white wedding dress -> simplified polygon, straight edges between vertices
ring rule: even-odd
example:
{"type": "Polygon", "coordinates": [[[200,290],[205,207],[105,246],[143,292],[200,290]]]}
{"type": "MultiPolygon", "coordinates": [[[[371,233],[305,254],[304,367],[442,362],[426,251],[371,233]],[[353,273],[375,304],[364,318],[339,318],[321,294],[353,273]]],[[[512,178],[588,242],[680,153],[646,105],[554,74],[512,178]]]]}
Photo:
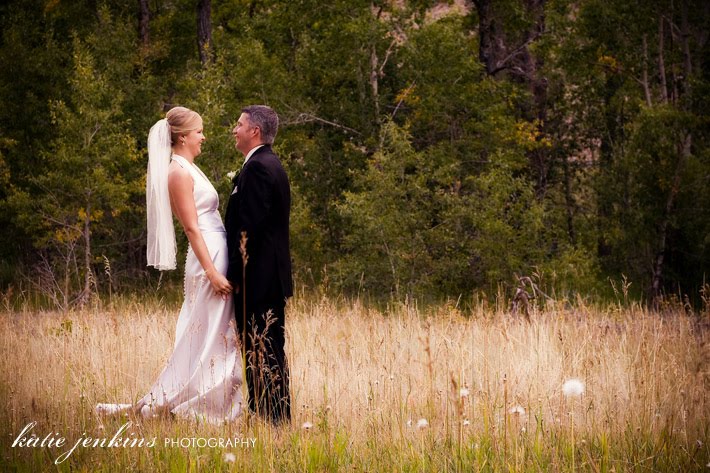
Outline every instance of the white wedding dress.
{"type": "MultiPolygon", "coordinates": [[[[163,411],[169,411],[177,416],[215,423],[229,422],[238,417],[242,410],[242,367],[241,352],[238,348],[234,324],[233,297],[225,299],[215,293],[192,249],[188,248],[185,268],[184,289],[185,298],[177,322],[174,349],[164,369],[146,395],[135,404],[97,404],[96,411],[101,414],[111,414],[138,407],[144,417],[154,416],[163,411]]],[[[190,172],[194,182],[194,196],[198,219],[198,225],[217,271],[226,275],[228,260],[226,234],[218,209],[219,201],[217,191],[201,170],[179,155],[173,155],[173,160],[190,172]]]]}

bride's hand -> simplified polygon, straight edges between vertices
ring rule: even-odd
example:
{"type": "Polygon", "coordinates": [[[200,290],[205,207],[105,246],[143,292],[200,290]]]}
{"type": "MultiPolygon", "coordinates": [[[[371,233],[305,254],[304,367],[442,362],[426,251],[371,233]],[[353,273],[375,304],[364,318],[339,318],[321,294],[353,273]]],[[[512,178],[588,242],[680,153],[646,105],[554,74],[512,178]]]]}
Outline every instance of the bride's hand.
{"type": "Polygon", "coordinates": [[[216,294],[225,297],[232,293],[232,287],[230,283],[225,276],[215,270],[206,271],[206,275],[212,286],[216,294]]]}

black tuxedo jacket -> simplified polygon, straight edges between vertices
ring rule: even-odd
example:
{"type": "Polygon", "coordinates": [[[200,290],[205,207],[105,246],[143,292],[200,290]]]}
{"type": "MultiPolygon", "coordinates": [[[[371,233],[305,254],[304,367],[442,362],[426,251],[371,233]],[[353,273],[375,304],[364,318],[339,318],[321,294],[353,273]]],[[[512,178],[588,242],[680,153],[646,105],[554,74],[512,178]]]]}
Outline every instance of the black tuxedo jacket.
{"type": "Polygon", "coordinates": [[[253,307],[270,303],[281,303],[293,294],[292,274],[289,244],[290,188],[287,175],[280,162],[269,145],[264,145],[253,154],[233,181],[234,186],[228,202],[225,219],[229,257],[228,279],[242,288],[246,287],[247,306],[253,307]],[[242,230],[246,231],[248,260],[246,267],[246,286],[242,278],[242,256],[239,249],[242,230]]]}

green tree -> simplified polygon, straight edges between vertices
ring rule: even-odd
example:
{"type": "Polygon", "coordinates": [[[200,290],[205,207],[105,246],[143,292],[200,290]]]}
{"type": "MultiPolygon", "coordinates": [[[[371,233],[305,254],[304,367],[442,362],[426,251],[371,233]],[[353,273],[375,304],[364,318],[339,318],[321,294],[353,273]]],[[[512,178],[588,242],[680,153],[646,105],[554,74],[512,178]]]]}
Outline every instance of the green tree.
{"type": "Polygon", "coordinates": [[[137,191],[137,186],[126,177],[135,175],[132,168],[142,162],[135,140],[128,132],[128,121],[122,114],[123,95],[108,78],[117,71],[100,71],[87,45],[75,37],[73,48],[73,75],[70,80],[71,98],[68,102],[58,100],[51,103],[51,114],[56,133],[48,151],[41,155],[41,165],[30,179],[31,189],[17,191],[12,200],[21,207],[20,222],[33,236],[33,244],[45,254],[45,276],[49,277],[47,288],[57,304],[64,308],[74,302],[85,303],[96,288],[96,242],[111,239],[113,231],[119,229],[120,215],[130,210],[130,196],[137,191]]]}
{"type": "Polygon", "coordinates": [[[569,119],[577,122],[572,132],[582,146],[579,162],[591,164],[595,199],[586,198],[589,217],[597,222],[598,254],[606,270],[612,274],[625,273],[655,301],[668,289],[694,293],[703,277],[701,268],[710,261],[706,239],[708,218],[707,193],[697,191],[704,187],[710,173],[707,158],[707,109],[699,105],[707,102],[707,32],[707,11],[698,2],[684,1],[677,5],[665,1],[612,3],[589,0],[578,4],[573,10],[562,8],[557,18],[559,47],[553,48],[564,85],[569,119]]]}
{"type": "Polygon", "coordinates": [[[491,164],[482,172],[461,177],[461,161],[455,154],[436,149],[418,152],[413,149],[410,135],[392,122],[383,127],[383,149],[373,156],[365,173],[358,179],[361,191],[348,193],[340,210],[352,221],[352,230],[347,237],[347,253],[336,266],[346,287],[367,290],[375,294],[384,290],[397,297],[411,296],[430,300],[448,294],[466,294],[477,287],[485,287],[511,278],[515,272],[526,272],[534,265],[546,261],[546,253],[550,247],[550,233],[544,227],[544,207],[535,201],[533,184],[523,177],[514,177],[505,150],[498,150],[491,158],[491,164]]]}

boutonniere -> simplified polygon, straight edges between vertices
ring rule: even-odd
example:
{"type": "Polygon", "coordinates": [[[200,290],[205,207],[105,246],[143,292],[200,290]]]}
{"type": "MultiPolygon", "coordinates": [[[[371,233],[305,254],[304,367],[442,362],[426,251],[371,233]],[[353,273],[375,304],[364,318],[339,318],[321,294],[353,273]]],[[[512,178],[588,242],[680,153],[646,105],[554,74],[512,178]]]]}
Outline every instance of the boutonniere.
{"type": "Polygon", "coordinates": [[[237,173],[236,169],[235,171],[231,171],[226,174],[226,177],[231,181],[234,179],[237,173]]]}

